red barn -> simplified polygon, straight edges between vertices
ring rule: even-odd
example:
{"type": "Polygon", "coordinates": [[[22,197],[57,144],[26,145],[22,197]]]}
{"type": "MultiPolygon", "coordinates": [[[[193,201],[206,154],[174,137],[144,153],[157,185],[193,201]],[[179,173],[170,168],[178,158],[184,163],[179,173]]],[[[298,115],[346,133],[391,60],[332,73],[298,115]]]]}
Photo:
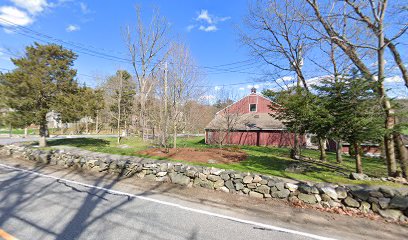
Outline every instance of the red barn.
{"type": "MultiPolygon", "coordinates": [[[[293,146],[294,142],[294,134],[287,131],[285,125],[279,120],[270,115],[272,111],[269,106],[274,103],[260,94],[257,94],[255,88],[253,88],[250,95],[248,95],[236,102],[217,112],[213,120],[209,123],[205,129],[205,142],[208,144],[222,144],[245,145],[268,146],[293,146]]],[[[304,142],[303,136],[299,141],[304,142]]]]}

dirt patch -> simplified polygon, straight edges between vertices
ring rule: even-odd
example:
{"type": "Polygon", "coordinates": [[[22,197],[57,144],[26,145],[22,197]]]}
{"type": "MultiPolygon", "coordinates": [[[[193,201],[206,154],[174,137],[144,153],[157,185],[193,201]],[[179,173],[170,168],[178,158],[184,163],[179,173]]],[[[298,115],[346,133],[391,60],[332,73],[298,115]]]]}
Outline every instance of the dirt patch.
{"type": "Polygon", "coordinates": [[[176,160],[181,160],[190,162],[211,163],[221,163],[226,164],[239,162],[244,160],[247,158],[247,154],[243,151],[232,149],[215,149],[211,148],[207,149],[182,148],[174,149],[170,149],[167,154],[163,149],[153,148],[137,152],[139,154],[173,159],[176,160]]]}

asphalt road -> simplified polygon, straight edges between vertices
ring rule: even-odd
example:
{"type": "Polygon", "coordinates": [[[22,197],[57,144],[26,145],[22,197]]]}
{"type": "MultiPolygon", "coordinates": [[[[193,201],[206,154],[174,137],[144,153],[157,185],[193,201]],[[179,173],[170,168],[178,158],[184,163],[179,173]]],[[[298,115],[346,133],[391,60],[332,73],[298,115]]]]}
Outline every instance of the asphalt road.
{"type": "MultiPolygon", "coordinates": [[[[11,137],[11,138],[6,135],[0,135],[0,144],[3,145],[15,143],[24,142],[38,141],[40,137],[36,136],[32,136],[30,134],[27,138],[21,137],[11,137]]],[[[111,137],[115,137],[115,135],[57,135],[47,138],[47,140],[63,139],[70,138],[100,138],[111,137]]]]}
{"type": "Polygon", "coordinates": [[[216,207],[210,211],[189,207],[180,200],[164,201],[153,198],[109,190],[115,185],[115,181],[97,181],[93,183],[96,187],[58,178],[51,175],[45,175],[8,168],[0,164],[0,229],[21,240],[28,239],[153,239],[284,239],[320,239],[315,235],[307,235],[307,233],[281,229],[268,225],[223,215],[218,215],[216,207]]]}

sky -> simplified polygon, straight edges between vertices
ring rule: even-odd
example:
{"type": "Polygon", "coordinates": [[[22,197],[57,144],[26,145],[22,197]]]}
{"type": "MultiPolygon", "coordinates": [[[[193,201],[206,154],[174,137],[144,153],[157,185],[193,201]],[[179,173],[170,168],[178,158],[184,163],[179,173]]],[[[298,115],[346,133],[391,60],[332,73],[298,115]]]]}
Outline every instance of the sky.
{"type": "MultiPolygon", "coordinates": [[[[259,82],[264,64],[251,58],[248,49],[240,42],[238,29],[242,27],[243,17],[247,14],[248,2],[244,0],[155,0],[148,1],[122,0],[77,1],[70,0],[0,0],[0,57],[0,71],[13,68],[13,64],[9,61],[10,56],[21,56],[24,52],[24,47],[36,41],[40,43],[51,42],[61,43],[68,48],[73,46],[77,49],[78,57],[75,63],[75,67],[78,71],[78,81],[89,86],[97,86],[100,82],[93,76],[103,76],[114,74],[117,69],[122,68],[131,70],[130,65],[122,60],[128,58],[123,36],[123,30],[127,25],[134,26],[136,21],[136,5],[141,6],[143,18],[149,20],[155,8],[159,8],[161,15],[166,17],[169,23],[171,31],[171,36],[182,41],[188,45],[198,65],[204,70],[203,83],[215,92],[224,85],[228,88],[234,89],[239,95],[247,94],[252,86],[262,89],[268,87],[267,83],[259,82]],[[96,52],[100,57],[78,51],[81,48],[96,52]],[[13,24],[21,26],[18,32],[13,24]]],[[[397,97],[407,97],[408,93],[398,76],[392,76],[386,81],[391,95],[397,97]]],[[[309,74],[310,79],[317,74],[309,74]]],[[[286,79],[294,78],[289,74],[286,79]]]]}

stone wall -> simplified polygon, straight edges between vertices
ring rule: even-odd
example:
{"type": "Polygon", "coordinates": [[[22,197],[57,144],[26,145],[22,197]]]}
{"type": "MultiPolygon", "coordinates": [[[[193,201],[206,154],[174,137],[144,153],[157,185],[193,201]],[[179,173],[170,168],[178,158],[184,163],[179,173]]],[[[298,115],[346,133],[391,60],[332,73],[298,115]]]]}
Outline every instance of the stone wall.
{"type": "Polygon", "coordinates": [[[335,184],[299,182],[276,177],[207,167],[194,166],[176,162],[172,162],[136,157],[113,155],[98,153],[76,149],[50,150],[41,150],[25,146],[8,145],[0,148],[0,155],[6,155],[40,162],[46,164],[80,168],[84,170],[114,173],[125,176],[162,182],[168,182],[188,186],[201,187],[231,193],[246,195],[257,198],[277,198],[293,202],[302,202],[324,208],[340,208],[367,213],[374,212],[386,218],[397,221],[408,221],[408,188],[397,189],[386,187],[340,186],[335,184]]]}

